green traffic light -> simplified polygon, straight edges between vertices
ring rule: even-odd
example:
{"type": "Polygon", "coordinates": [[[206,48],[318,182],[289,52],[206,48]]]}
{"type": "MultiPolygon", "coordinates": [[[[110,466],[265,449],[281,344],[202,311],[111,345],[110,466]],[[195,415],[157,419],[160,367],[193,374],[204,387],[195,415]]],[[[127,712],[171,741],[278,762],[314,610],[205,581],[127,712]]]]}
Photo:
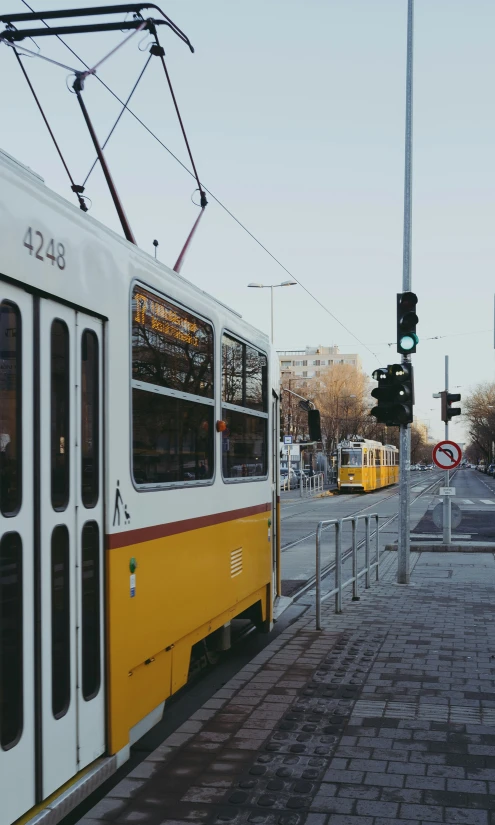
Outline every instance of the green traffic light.
{"type": "Polygon", "coordinates": [[[419,341],[419,339],[417,335],[413,333],[405,335],[400,338],[400,348],[405,352],[413,351],[419,341]]]}

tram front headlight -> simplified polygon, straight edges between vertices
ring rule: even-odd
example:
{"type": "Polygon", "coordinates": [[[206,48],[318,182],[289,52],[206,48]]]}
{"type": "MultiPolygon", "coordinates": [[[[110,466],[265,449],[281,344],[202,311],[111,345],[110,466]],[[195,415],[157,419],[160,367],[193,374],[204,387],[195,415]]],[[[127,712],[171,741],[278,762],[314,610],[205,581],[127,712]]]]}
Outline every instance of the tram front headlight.
{"type": "Polygon", "coordinates": [[[354,479],[354,474],[352,473],[353,474],[349,474],[349,480],[352,482],[354,479]]]}

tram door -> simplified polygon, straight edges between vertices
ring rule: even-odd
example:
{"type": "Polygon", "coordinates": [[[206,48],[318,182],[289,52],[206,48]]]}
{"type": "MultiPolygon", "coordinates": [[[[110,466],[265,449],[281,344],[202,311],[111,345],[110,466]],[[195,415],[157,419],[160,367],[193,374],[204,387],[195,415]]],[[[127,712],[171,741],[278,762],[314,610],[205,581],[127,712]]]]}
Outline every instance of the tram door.
{"type": "Polygon", "coordinates": [[[39,423],[39,550],[40,676],[39,702],[41,747],[37,750],[42,763],[38,767],[38,786],[44,799],[105,750],[104,714],[103,617],[102,351],[102,325],[98,320],[49,300],[39,300],[39,363],[34,365],[39,371],[39,385],[34,394],[39,423]]]}
{"type": "Polygon", "coordinates": [[[31,296],[0,281],[0,805],[0,825],[13,822],[35,803],[35,702],[33,580],[33,430],[32,399],[33,355],[32,327],[33,317],[31,296]]]}

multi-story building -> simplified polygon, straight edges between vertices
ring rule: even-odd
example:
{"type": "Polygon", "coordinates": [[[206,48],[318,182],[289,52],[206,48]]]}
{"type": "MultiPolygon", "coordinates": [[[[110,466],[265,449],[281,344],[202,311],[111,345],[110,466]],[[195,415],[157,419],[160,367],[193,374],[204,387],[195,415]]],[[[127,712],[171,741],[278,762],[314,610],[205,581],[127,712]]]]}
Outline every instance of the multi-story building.
{"type": "Polygon", "coordinates": [[[307,347],[303,350],[284,351],[278,352],[282,382],[284,378],[302,379],[298,386],[308,386],[317,390],[324,381],[325,374],[335,365],[348,365],[360,371],[362,366],[358,354],[342,354],[337,347],[317,346],[319,347],[307,347]]]}

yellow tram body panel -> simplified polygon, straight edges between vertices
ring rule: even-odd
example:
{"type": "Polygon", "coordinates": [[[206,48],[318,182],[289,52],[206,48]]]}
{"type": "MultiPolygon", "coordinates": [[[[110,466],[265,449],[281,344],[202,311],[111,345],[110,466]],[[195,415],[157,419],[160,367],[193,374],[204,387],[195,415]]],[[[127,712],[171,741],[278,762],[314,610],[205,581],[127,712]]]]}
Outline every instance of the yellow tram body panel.
{"type": "MultiPolygon", "coordinates": [[[[259,601],[262,621],[272,621],[271,574],[271,555],[266,550],[269,540],[270,504],[214,516],[223,522],[187,529],[188,521],[107,536],[107,545],[109,687],[108,694],[108,728],[110,753],[116,753],[129,743],[129,730],[187,682],[192,646],[259,601]],[[136,559],[135,596],[130,598],[130,558],[136,559]],[[125,546],[114,546],[124,541],[125,546]]],[[[207,519],[192,519],[190,525],[207,519]]]]}
{"type": "Polygon", "coordinates": [[[397,448],[391,445],[383,445],[378,442],[362,439],[355,441],[347,441],[340,444],[338,450],[338,489],[342,491],[370,492],[397,483],[399,479],[398,452],[397,448]]]}

